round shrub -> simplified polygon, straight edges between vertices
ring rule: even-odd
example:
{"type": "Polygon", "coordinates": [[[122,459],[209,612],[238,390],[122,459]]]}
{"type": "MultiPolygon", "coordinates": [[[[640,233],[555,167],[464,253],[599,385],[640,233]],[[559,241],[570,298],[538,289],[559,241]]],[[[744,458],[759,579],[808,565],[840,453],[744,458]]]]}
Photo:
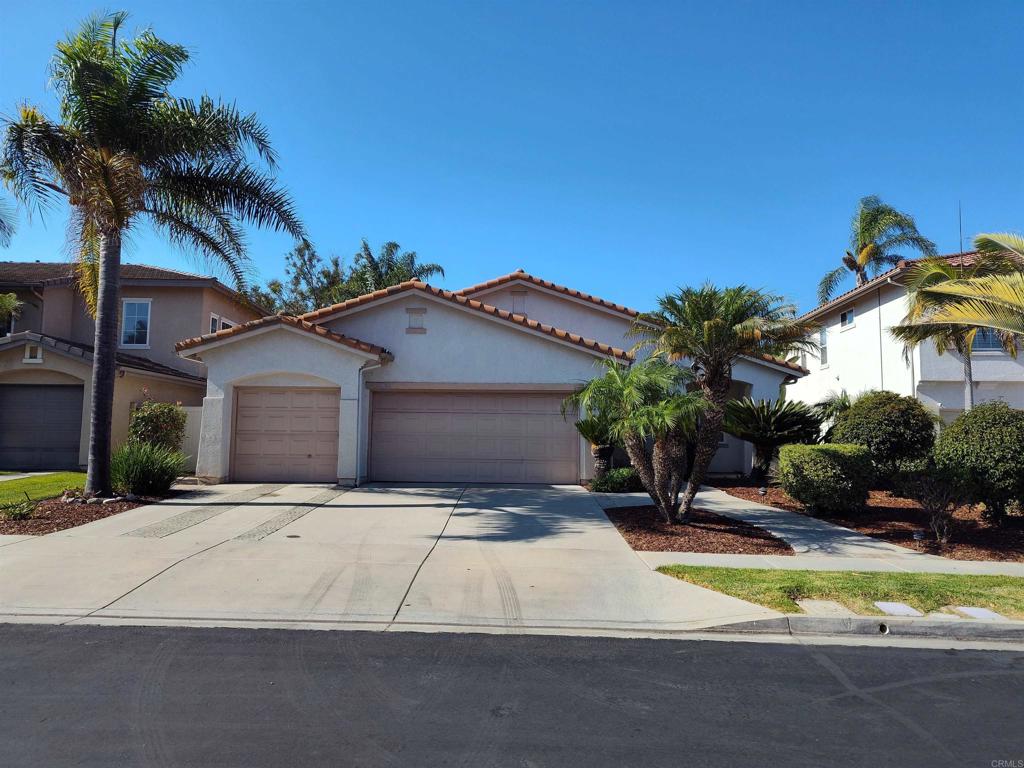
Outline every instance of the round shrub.
{"type": "Polygon", "coordinates": [[[145,401],[134,410],[131,416],[129,428],[129,440],[147,443],[165,447],[173,451],[179,450],[183,443],[186,421],[186,413],[181,407],[173,403],[145,401]]]}
{"type": "Polygon", "coordinates": [[[183,473],[187,458],[180,452],[166,447],[143,442],[129,440],[117,448],[111,456],[111,478],[114,489],[120,493],[131,493],[137,495],[165,495],[176,480],[183,473]]]}
{"type": "Polygon", "coordinates": [[[781,447],[776,479],[786,493],[812,510],[843,512],[859,510],[865,505],[872,482],[873,469],[869,451],[865,446],[849,444],[832,444],[810,445],[790,444],[781,447]]]}
{"type": "Polygon", "coordinates": [[[1024,411],[1011,408],[1003,402],[990,402],[976,406],[961,415],[951,424],[943,429],[936,443],[934,454],[936,466],[943,472],[954,478],[970,501],[984,503],[991,515],[998,518],[1005,514],[1007,505],[1016,500],[1024,500],[1024,411]]]}
{"type": "Polygon", "coordinates": [[[879,479],[887,480],[893,476],[902,464],[923,459],[932,451],[935,438],[935,418],[917,399],[885,391],[876,391],[862,395],[840,416],[832,431],[832,438],[836,443],[857,444],[867,447],[879,479]]]}
{"type": "Polygon", "coordinates": [[[613,493],[623,493],[644,491],[644,487],[635,469],[631,467],[626,467],[609,470],[602,478],[592,480],[590,490],[594,492],[613,493]]]}

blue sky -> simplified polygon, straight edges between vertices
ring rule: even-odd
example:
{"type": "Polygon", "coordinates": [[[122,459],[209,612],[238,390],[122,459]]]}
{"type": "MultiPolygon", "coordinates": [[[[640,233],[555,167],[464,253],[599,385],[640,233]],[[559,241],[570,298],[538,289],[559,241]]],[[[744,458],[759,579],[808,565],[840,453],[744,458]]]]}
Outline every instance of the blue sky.
{"type": "MultiPolygon", "coordinates": [[[[355,3],[179,2],[128,4],[132,27],[151,26],[161,37],[188,45],[195,57],[175,93],[230,98],[265,121],[281,158],[280,179],[291,190],[319,252],[350,257],[364,236],[375,245],[389,238],[448,268],[443,285],[453,289],[522,267],[539,276],[642,309],[680,284],[744,282],[783,293],[807,309],[820,275],[836,263],[846,246],[850,217],[861,195],[875,194],[916,216],[920,229],[946,252],[958,250],[957,205],[962,201],[965,234],[1024,229],[1024,135],[1019,33],[1024,19],[1024,3],[781,2],[777,3],[637,2],[486,2],[355,3]]],[[[6,6],[0,46],[0,113],[10,115],[26,99],[53,112],[53,96],[46,88],[46,66],[55,41],[98,5],[41,1],[6,6]]],[[[4,260],[64,259],[64,215],[24,221],[4,260]]],[[[263,279],[281,275],[289,240],[281,234],[252,232],[250,254],[263,279]]],[[[127,260],[196,269],[194,263],[142,229],[133,238],[127,260]]]]}

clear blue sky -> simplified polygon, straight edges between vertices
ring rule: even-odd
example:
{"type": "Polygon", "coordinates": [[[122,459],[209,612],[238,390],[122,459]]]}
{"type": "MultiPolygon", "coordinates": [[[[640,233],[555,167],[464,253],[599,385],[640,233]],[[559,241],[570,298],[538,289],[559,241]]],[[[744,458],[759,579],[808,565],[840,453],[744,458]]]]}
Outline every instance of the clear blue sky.
{"type": "MultiPolygon", "coordinates": [[[[805,309],[812,305],[816,280],[842,255],[857,198],[873,193],[916,216],[921,230],[947,252],[958,250],[957,203],[962,200],[965,233],[1024,229],[1024,135],[1020,43],[1024,4],[1017,2],[784,2],[778,3],[638,2],[292,3],[160,1],[127,4],[133,26],[152,26],[161,37],[188,45],[195,57],[176,94],[222,96],[260,114],[281,157],[280,179],[290,188],[320,253],[351,256],[364,235],[375,245],[390,238],[447,268],[446,287],[455,288],[522,267],[539,276],[642,309],[680,284],[745,282],[783,292],[805,309]]],[[[53,111],[45,69],[55,41],[98,6],[40,0],[6,5],[0,48],[0,113],[10,115],[24,99],[53,111]]],[[[4,260],[53,260],[65,257],[63,215],[25,222],[4,260]]],[[[263,278],[281,275],[289,240],[280,234],[252,233],[251,255],[263,278]]],[[[135,236],[128,260],[182,267],[196,266],[144,231],[135,236]]]]}

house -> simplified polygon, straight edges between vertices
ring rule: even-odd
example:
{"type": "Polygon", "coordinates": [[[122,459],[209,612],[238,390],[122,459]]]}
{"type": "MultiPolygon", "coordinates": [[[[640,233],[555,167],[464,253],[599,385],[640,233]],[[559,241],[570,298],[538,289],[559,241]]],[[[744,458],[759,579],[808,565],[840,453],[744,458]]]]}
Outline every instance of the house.
{"type": "MultiPolygon", "coordinates": [[[[176,346],[183,357],[205,363],[207,371],[197,474],[208,481],[320,481],[353,484],[366,481],[546,483],[576,483],[591,476],[590,450],[560,410],[563,398],[599,373],[598,365],[606,359],[631,364],[629,331],[637,311],[519,271],[454,292],[414,280],[296,317],[276,315],[182,341],[176,346]]],[[[799,366],[776,359],[743,359],[735,368],[737,394],[776,398],[784,382],[803,374],[799,366]]],[[[718,471],[740,472],[750,464],[750,447],[729,438],[716,458],[718,471]]]]}
{"type": "MultiPolygon", "coordinates": [[[[901,342],[894,339],[888,329],[902,321],[908,309],[907,289],[904,284],[906,272],[915,261],[904,261],[897,266],[805,314],[802,319],[819,322],[819,353],[805,356],[802,362],[811,372],[787,387],[788,397],[810,403],[819,402],[831,393],[844,390],[851,395],[874,389],[891,391],[916,398],[948,423],[964,410],[965,396],[964,360],[953,349],[939,355],[933,345],[922,344],[906,354],[901,342]]],[[[1002,399],[1014,408],[1024,408],[1024,359],[1014,358],[1004,352],[993,333],[981,330],[976,336],[971,356],[975,403],[1002,399]]],[[[975,253],[944,256],[954,265],[972,263],[975,253]]]]}
{"type": "MultiPolygon", "coordinates": [[[[37,469],[79,468],[87,463],[91,392],[91,366],[95,324],[77,287],[73,264],[0,262],[0,293],[14,292],[22,303],[21,312],[0,330],[0,468],[37,469]]],[[[213,278],[151,266],[126,264],[121,267],[121,309],[112,434],[115,445],[125,439],[132,405],[146,399],[200,406],[207,385],[204,364],[177,356],[173,344],[182,337],[226,329],[261,316],[242,296],[213,278]]]]}

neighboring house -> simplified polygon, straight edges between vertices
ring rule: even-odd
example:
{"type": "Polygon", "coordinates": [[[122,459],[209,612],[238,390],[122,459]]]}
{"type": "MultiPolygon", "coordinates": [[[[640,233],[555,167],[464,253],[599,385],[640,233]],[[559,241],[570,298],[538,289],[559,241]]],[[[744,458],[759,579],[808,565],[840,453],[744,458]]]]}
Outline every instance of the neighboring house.
{"type": "MultiPolygon", "coordinates": [[[[91,392],[91,366],[95,326],[78,289],[72,264],[0,262],[0,293],[14,292],[23,304],[17,318],[0,331],[0,468],[37,469],[79,468],[87,463],[91,392]]],[[[132,405],[146,399],[200,406],[205,390],[205,367],[200,363],[177,356],[173,344],[183,337],[227,328],[259,317],[261,313],[251,308],[240,295],[215,279],[156,267],[126,264],[121,267],[121,302],[112,436],[116,445],[125,439],[132,405]]]]}
{"type": "MultiPolygon", "coordinates": [[[[821,324],[819,335],[820,354],[806,355],[802,361],[811,373],[786,387],[789,397],[809,403],[819,402],[830,393],[844,390],[852,396],[868,390],[886,390],[915,397],[948,423],[964,410],[964,374],[962,357],[952,349],[939,356],[933,344],[923,343],[906,355],[902,343],[893,338],[888,329],[902,321],[908,309],[907,293],[903,280],[912,261],[905,262],[804,315],[803,319],[821,324]]],[[[1024,360],[1005,354],[992,332],[979,332],[971,355],[976,403],[1002,399],[1015,408],[1024,408],[1024,360]]],[[[954,264],[969,263],[975,254],[944,256],[954,264]]]]}
{"type": "MultiPolygon", "coordinates": [[[[204,401],[197,474],[207,481],[334,481],[349,484],[365,481],[547,483],[576,483],[591,476],[590,450],[560,409],[563,398],[599,373],[597,363],[608,359],[630,363],[628,330],[638,314],[634,310],[518,272],[453,293],[414,280],[297,317],[274,316],[178,343],[181,355],[207,364],[208,386],[204,401]]],[[[736,393],[776,399],[784,382],[803,374],[799,367],[779,360],[744,359],[735,368],[736,393]]],[[[750,448],[737,441],[725,441],[715,470],[738,473],[750,465],[750,448]]]]}

